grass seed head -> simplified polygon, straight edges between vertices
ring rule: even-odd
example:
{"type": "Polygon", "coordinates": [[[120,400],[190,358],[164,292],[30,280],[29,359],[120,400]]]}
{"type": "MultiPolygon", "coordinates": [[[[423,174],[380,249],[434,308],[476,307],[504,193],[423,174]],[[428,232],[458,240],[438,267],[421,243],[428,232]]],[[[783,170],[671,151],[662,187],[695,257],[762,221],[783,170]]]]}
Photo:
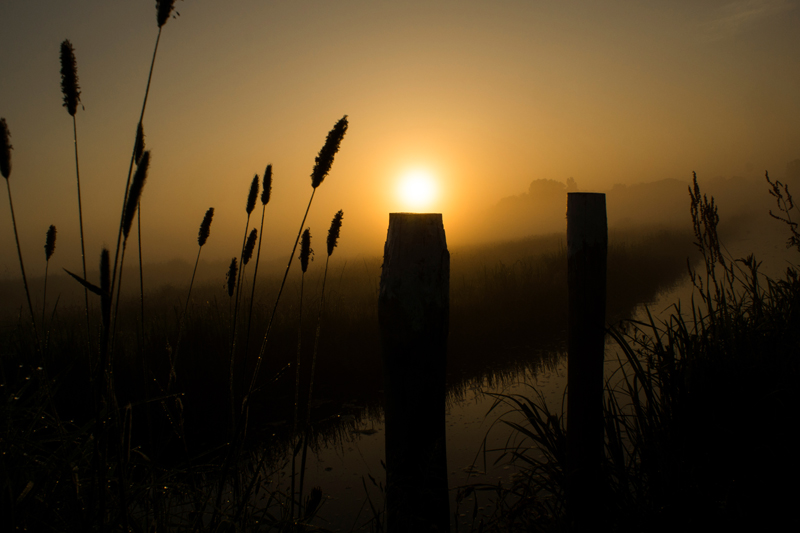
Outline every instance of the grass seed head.
{"type": "Polygon", "coordinates": [[[74,116],[77,110],[77,106],[80,101],[80,90],[78,83],[77,69],[73,46],[69,40],[64,40],[61,44],[60,54],[61,70],[61,83],[64,103],[63,106],[67,108],[69,115],[74,116]]]}
{"type": "Polygon", "coordinates": [[[256,242],[257,238],[257,231],[254,227],[249,235],[247,240],[243,251],[242,262],[243,265],[247,265],[252,256],[256,242]]]}
{"type": "Polygon", "coordinates": [[[229,297],[233,296],[234,289],[235,287],[238,268],[236,258],[234,257],[231,262],[228,271],[226,275],[227,281],[227,290],[229,297]]]}
{"type": "Polygon", "coordinates": [[[157,0],[156,3],[157,15],[157,19],[158,27],[161,28],[167,21],[174,7],[175,0],[157,0]]]}
{"type": "Polygon", "coordinates": [[[334,159],[335,154],[339,151],[340,144],[348,128],[347,114],[339,120],[328,134],[325,144],[315,159],[315,165],[311,176],[313,188],[317,188],[322,182],[330,170],[334,159]]]}
{"type": "Polygon", "coordinates": [[[258,175],[256,174],[252,180],[248,196],[246,208],[246,212],[249,216],[254,209],[255,205],[258,195],[258,189],[259,185],[258,180],[258,175]]]}
{"type": "Polygon", "coordinates": [[[46,236],[46,243],[44,247],[46,255],[46,261],[49,261],[54,252],[56,243],[56,228],[54,225],[50,225],[47,231],[46,236]]]}
{"type": "Polygon", "coordinates": [[[263,184],[261,196],[261,201],[264,206],[268,204],[270,199],[271,194],[272,180],[272,165],[268,164],[265,171],[263,179],[263,184]]]}
{"type": "Polygon", "coordinates": [[[305,273],[308,267],[309,257],[313,255],[313,251],[310,246],[311,237],[309,227],[302,233],[300,254],[299,258],[301,263],[302,272],[305,273]]]}
{"type": "Polygon", "coordinates": [[[138,123],[135,144],[134,157],[137,164],[139,163],[143,154],[145,147],[144,137],[143,126],[141,122],[138,123]]]}
{"type": "Polygon", "coordinates": [[[210,232],[210,228],[214,212],[214,208],[210,207],[206,212],[202,222],[201,223],[198,236],[198,243],[201,248],[206,242],[209,236],[210,232]]]}
{"type": "Polygon", "coordinates": [[[10,135],[5,118],[0,118],[0,171],[5,179],[9,179],[11,172],[11,150],[13,147],[10,143],[10,135]]]}
{"type": "Polygon", "coordinates": [[[327,252],[328,256],[331,256],[339,238],[343,215],[343,211],[339,210],[335,215],[331,223],[328,234],[327,241],[327,252]]]}
{"type": "Polygon", "coordinates": [[[123,220],[123,234],[126,240],[129,234],[134,216],[137,210],[144,184],[146,180],[150,159],[150,152],[145,150],[135,172],[129,192],[123,220]]]}

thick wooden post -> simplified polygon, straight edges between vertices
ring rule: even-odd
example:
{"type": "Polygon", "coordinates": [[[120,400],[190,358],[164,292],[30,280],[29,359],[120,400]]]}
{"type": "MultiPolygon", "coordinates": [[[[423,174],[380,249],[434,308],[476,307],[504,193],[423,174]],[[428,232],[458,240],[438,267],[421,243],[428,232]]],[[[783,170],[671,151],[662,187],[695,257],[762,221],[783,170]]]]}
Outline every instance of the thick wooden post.
{"type": "Polygon", "coordinates": [[[567,438],[567,511],[571,531],[585,531],[596,528],[603,519],[603,499],[600,468],[603,455],[604,439],[602,400],[603,396],[607,253],[607,224],[605,195],[596,193],[568,193],[567,208],[568,281],[569,299],[567,438]]]}
{"type": "Polygon", "coordinates": [[[389,533],[424,532],[448,533],[450,520],[446,457],[445,404],[446,347],[449,321],[449,258],[441,214],[391,213],[384,253],[379,299],[379,312],[385,384],[386,456],[387,480],[387,528],[389,533]]]}

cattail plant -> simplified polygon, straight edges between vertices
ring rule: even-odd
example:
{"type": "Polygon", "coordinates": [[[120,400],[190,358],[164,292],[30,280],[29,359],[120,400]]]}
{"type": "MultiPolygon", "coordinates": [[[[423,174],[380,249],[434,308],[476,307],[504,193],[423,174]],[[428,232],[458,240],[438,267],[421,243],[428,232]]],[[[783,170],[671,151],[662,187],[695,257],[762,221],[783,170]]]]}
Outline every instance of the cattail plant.
{"type": "Polygon", "coordinates": [[[10,209],[18,254],[23,280],[25,290],[35,336],[38,344],[38,334],[28,285],[18,235],[10,186],[11,164],[11,151],[13,147],[10,143],[10,133],[5,118],[0,118],[0,172],[6,180],[10,209]]]}
{"type": "Polygon", "coordinates": [[[306,416],[303,435],[303,448],[301,460],[300,478],[299,485],[298,500],[302,501],[305,468],[307,455],[308,441],[308,437],[310,430],[310,422],[311,406],[319,337],[320,337],[321,326],[325,300],[325,286],[327,275],[329,261],[334,249],[337,245],[340,234],[343,216],[343,211],[339,210],[332,220],[327,237],[327,255],[323,277],[316,331],[311,363],[308,395],[306,416]]]}
{"type": "Polygon", "coordinates": [[[271,328],[281,296],[302,231],[317,189],[330,171],[335,155],[338,151],[349,124],[345,114],[334,126],[327,136],[326,141],[315,160],[315,164],[311,176],[312,193],[298,232],[296,240],[289,258],[282,282],[278,292],[271,316],[259,352],[248,393],[252,392],[255,385],[266,348],[271,328]]]}
{"type": "MultiPolygon", "coordinates": [[[[78,203],[80,236],[81,240],[81,256],[84,280],[87,276],[85,256],[85,247],[82,217],[82,202],[79,167],[76,114],[78,105],[80,101],[80,88],[78,84],[77,66],[73,46],[69,40],[64,40],[61,44],[60,50],[61,76],[61,85],[63,97],[63,104],[72,118],[73,126],[73,135],[78,203]]],[[[85,314],[87,326],[87,334],[91,334],[89,315],[88,289],[84,286],[85,306],[85,314]]]]}
{"type": "MultiPolygon", "coordinates": [[[[293,427],[292,434],[293,438],[297,434],[299,414],[299,397],[300,375],[301,353],[302,329],[302,318],[304,283],[304,279],[308,266],[309,260],[313,254],[310,244],[311,238],[310,229],[306,228],[302,234],[299,258],[302,272],[300,290],[300,298],[298,318],[298,332],[297,351],[295,373],[295,386],[294,409],[293,427]]],[[[292,457],[291,478],[291,492],[292,494],[290,515],[294,518],[294,510],[295,478],[297,447],[295,447],[292,457]]],[[[302,513],[302,509],[298,506],[298,515],[302,513]]],[[[302,494],[298,494],[298,501],[301,501],[302,494]]]]}
{"type": "Polygon", "coordinates": [[[56,239],[56,228],[54,225],[50,225],[46,235],[46,242],[44,247],[46,258],[46,266],[44,284],[43,307],[43,311],[42,320],[44,325],[45,320],[46,306],[47,286],[47,282],[49,266],[49,261],[55,251],[56,239]]]}

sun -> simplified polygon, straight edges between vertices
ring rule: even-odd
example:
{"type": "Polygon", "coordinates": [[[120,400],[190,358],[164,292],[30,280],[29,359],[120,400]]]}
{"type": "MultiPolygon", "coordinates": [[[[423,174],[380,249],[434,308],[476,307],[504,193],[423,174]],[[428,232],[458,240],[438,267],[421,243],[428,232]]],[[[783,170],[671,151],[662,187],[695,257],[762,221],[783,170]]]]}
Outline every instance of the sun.
{"type": "Polygon", "coordinates": [[[414,210],[423,210],[431,206],[437,195],[436,181],[432,173],[425,169],[413,169],[403,173],[399,182],[399,187],[398,192],[404,206],[414,210]]]}

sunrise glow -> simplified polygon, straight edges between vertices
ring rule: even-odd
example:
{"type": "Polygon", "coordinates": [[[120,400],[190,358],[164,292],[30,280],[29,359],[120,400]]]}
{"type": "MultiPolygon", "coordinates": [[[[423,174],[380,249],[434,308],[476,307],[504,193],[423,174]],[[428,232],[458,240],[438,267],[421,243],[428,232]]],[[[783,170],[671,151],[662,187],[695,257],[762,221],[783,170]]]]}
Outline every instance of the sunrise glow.
{"type": "Polygon", "coordinates": [[[430,208],[437,196],[437,192],[436,181],[432,173],[424,169],[413,169],[404,173],[400,179],[398,192],[403,205],[405,209],[416,210],[424,210],[430,208]]]}

